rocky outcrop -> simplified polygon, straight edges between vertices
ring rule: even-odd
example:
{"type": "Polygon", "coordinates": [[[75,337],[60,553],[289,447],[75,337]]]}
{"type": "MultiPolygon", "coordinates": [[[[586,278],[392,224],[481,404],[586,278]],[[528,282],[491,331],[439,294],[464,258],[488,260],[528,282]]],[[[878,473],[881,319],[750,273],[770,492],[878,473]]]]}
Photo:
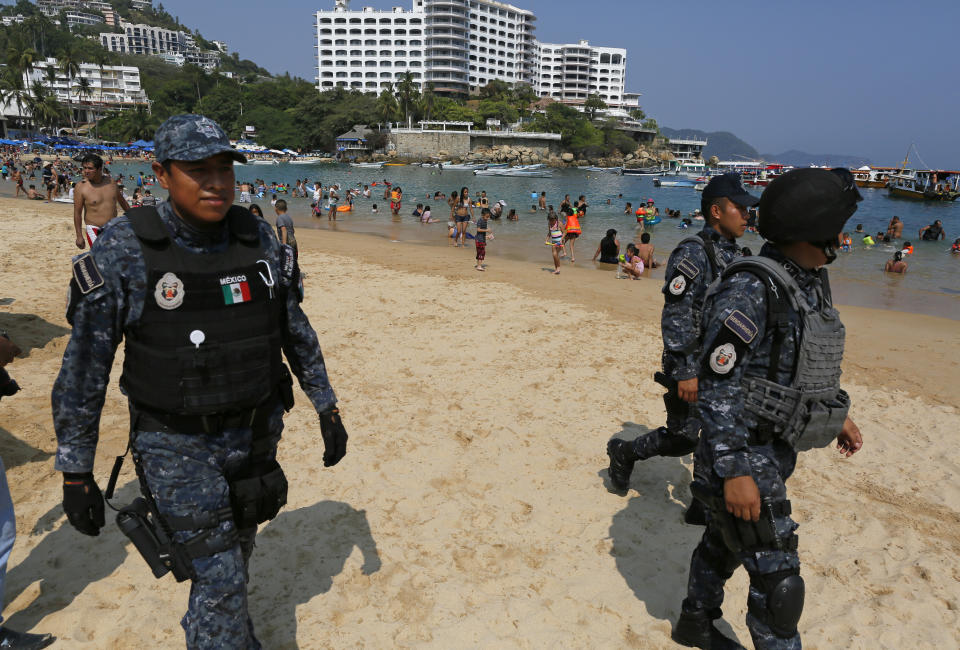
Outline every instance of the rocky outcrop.
{"type": "Polygon", "coordinates": [[[451,156],[449,151],[441,150],[431,157],[399,156],[395,151],[356,158],[361,162],[370,160],[381,161],[396,158],[409,162],[434,162],[441,160],[456,163],[506,163],[514,165],[544,164],[556,168],[583,166],[612,167],[642,167],[657,166],[672,159],[670,152],[656,143],[638,146],[635,151],[624,154],[617,152],[607,155],[594,157],[578,156],[574,152],[546,153],[521,146],[497,145],[490,147],[479,147],[464,156],[451,156]]]}

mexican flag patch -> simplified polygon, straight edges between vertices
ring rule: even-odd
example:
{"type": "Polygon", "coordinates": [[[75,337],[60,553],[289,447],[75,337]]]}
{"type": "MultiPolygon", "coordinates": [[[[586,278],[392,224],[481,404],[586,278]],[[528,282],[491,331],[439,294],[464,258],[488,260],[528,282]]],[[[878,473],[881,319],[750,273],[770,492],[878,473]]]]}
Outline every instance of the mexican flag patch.
{"type": "Polygon", "coordinates": [[[249,284],[245,281],[221,285],[225,304],[229,305],[233,304],[237,304],[250,301],[251,297],[249,284]]]}

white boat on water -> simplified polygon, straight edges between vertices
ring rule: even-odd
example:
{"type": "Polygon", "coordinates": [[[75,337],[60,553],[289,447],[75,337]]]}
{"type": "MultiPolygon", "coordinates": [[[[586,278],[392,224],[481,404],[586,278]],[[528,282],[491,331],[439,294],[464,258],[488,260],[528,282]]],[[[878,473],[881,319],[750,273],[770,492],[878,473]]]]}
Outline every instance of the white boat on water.
{"type": "Polygon", "coordinates": [[[254,160],[248,160],[247,164],[254,165],[277,165],[280,163],[275,159],[256,159],[254,160]]]}
{"type": "Polygon", "coordinates": [[[578,169],[586,171],[595,172],[603,172],[607,173],[620,174],[623,168],[619,167],[608,167],[586,166],[578,166],[578,169]]]}
{"type": "Polygon", "coordinates": [[[446,170],[469,171],[474,171],[480,169],[487,169],[489,165],[485,164],[462,163],[462,164],[443,163],[443,169],[446,170]]]}
{"type": "Polygon", "coordinates": [[[692,188],[696,188],[697,184],[705,182],[701,179],[695,179],[675,178],[667,180],[654,179],[653,183],[655,187],[671,187],[692,188]]]}
{"type": "Polygon", "coordinates": [[[548,169],[508,168],[498,168],[494,169],[476,170],[473,173],[478,176],[494,176],[517,177],[525,177],[548,178],[552,177],[552,171],[548,169]]]}
{"type": "Polygon", "coordinates": [[[290,164],[315,164],[321,162],[322,159],[319,157],[302,157],[289,160],[290,164]]]}
{"type": "Polygon", "coordinates": [[[378,169],[383,167],[384,162],[376,162],[358,163],[352,162],[348,164],[353,167],[364,168],[374,168],[378,169]]]}
{"type": "Polygon", "coordinates": [[[655,167],[645,167],[641,168],[622,168],[621,174],[625,176],[664,176],[667,172],[663,168],[655,167]]]}

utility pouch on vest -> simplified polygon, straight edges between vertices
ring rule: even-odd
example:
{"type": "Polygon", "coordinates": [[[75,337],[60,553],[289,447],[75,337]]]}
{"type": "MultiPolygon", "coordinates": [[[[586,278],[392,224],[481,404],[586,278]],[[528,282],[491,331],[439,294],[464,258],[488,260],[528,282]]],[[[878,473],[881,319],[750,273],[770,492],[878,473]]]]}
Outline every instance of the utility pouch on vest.
{"type": "Polygon", "coordinates": [[[281,467],[274,459],[252,466],[229,480],[230,498],[235,523],[238,529],[254,528],[259,524],[274,518],[287,501],[288,484],[281,467]]]}
{"type": "Polygon", "coordinates": [[[841,389],[834,399],[813,402],[805,409],[806,413],[805,423],[798,433],[790,439],[784,438],[796,451],[806,451],[811,449],[827,447],[834,441],[841,431],[849,410],[850,402],[848,394],[841,389]]]}
{"type": "Polygon", "coordinates": [[[145,499],[140,497],[118,512],[116,520],[121,532],[129,538],[149,566],[155,578],[162,578],[166,573],[171,572],[177,581],[181,582],[193,577],[192,562],[181,545],[173,543],[156,521],[145,499]]]}

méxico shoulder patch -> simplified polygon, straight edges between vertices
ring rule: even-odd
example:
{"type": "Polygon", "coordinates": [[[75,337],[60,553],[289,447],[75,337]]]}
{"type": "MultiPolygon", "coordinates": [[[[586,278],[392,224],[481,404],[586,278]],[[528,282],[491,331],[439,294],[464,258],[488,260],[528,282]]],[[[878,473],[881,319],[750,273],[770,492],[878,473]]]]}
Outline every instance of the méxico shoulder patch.
{"type": "Polygon", "coordinates": [[[85,295],[100,287],[104,284],[103,276],[99,270],[93,257],[87,252],[78,256],[73,263],[73,276],[81,293],[85,295]]]}

